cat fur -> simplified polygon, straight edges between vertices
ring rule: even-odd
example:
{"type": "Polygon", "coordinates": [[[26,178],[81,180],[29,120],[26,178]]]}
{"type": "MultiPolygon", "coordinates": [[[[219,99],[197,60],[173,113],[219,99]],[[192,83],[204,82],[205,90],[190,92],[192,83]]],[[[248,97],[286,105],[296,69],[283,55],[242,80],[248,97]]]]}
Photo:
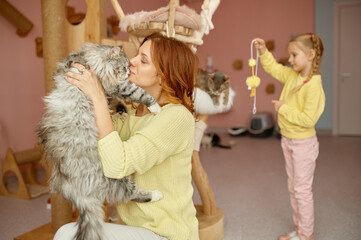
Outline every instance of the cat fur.
{"type": "Polygon", "coordinates": [[[220,71],[216,71],[212,73],[208,73],[208,72],[202,69],[198,70],[196,85],[198,87],[204,91],[209,94],[215,106],[219,106],[220,102],[220,98],[222,94],[223,100],[223,105],[226,106],[228,102],[229,96],[229,91],[230,87],[229,78],[225,73],[220,71]]]}
{"type": "Polygon", "coordinates": [[[221,139],[219,135],[214,133],[205,133],[202,138],[201,142],[201,146],[204,148],[221,147],[219,148],[230,149],[235,145],[233,144],[235,143],[231,142],[227,145],[225,145],[221,144],[221,139]]]}

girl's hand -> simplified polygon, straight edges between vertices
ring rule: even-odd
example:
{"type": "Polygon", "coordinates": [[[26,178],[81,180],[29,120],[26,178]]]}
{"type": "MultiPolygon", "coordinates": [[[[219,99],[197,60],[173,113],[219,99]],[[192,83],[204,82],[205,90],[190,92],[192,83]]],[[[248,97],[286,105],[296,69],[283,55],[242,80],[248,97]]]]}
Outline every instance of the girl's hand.
{"type": "Polygon", "coordinates": [[[104,98],[104,90],[97,76],[91,70],[87,70],[84,66],[78,63],[75,63],[71,65],[71,66],[79,70],[82,74],[72,72],[68,72],[64,75],[66,75],[66,81],[76,86],[93,101],[100,98],[104,98]]]}
{"type": "Polygon", "coordinates": [[[276,100],[272,100],[273,105],[274,103],[275,111],[278,112],[280,108],[284,103],[285,105],[285,102],[283,101],[276,100]]]}
{"type": "Polygon", "coordinates": [[[257,50],[258,48],[258,50],[261,56],[262,55],[267,51],[267,49],[265,43],[265,41],[264,40],[259,38],[256,38],[252,41],[254,41],[254,45],[257,50]]]}

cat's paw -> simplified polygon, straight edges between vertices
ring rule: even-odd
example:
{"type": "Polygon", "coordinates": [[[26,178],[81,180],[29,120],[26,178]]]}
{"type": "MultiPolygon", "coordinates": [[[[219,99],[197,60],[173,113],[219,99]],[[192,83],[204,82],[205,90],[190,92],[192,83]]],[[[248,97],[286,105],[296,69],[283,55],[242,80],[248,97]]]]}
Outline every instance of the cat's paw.
{"type": "Polygon", "coordinates": [[[156,114],[162,111],[162,109],[158,104],[154,104],[151,106],[147,108],[153,113],[156,114]]]}
{"type": "Polygon", "coordinates": [[[159,191],[158,190],[154,190],[153,192],[152,190],[152,197],[151,202],[158,201],[163,198],[163,194],[159,191]]]}

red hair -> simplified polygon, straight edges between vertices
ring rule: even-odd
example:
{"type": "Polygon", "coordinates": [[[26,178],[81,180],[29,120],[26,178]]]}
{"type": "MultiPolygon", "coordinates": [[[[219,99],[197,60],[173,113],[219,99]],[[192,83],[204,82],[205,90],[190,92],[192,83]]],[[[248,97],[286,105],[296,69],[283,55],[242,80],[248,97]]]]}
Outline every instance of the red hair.
{"type": "Polygon", "coordinates": [[[182,103],[193,115],[194,111],[193,93],[195,78],[197,73],[199,62],[198,58],[186,44],[177,40],[170,38],[168,38],[158,33],[154,33],[143,40],[142,44],[148,40],[151,40],[151,57],[158,74],[161,76],[162,90],[166,100],[171,103],[182,103]]]}

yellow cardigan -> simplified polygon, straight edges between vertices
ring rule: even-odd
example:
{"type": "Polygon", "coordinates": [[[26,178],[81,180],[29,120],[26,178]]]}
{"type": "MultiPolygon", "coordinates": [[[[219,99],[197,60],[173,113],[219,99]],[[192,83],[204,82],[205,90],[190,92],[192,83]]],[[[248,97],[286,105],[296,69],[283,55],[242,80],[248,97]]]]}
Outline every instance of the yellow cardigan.
{"type": "Polygon", "coordinates": [[[142,188],[148,190],[158,190],[162,192],[163,198],[156,202],[143,203],[131,202],[118,205],[118,212],[122,219],[127,225],[147,228],[152,231],[171,240],[198,240],[198,222],[196,216],[196,211],[192,200],[193,192],[191,173],[191,157],[193,149],[195,120],[191,113],[181,104],[166,104],[158,115],[150,114],[140,117],[135,116],[135,109],[130,110],[128,115],[125,119],[117,115],[112,119],[116,130],[99,141],[98,149],[104,173],[106,177],[118,179],[133,174],[136,183],[142,188]]]}
{"type": "Polygon", "coordinates": [[[278,122],[280,129],[282,135],[288,138],[295,139],[304,139],[316,135],[315,126],[324,110],[325,104],[325,96],[320,75],[315,75],[306,83],[302,87],[299,91],[295,92],[293,91],[306,80],[306,77],[302,77],[299,73],[290,68],[276,62],[276,61],[271,53],[267,51],[267,52],[260,56],[261,63],[265,71],[285,85],[281,93],[280,100],[284,100],[285,104],[281,106],[278,112],[278,122]]]}

